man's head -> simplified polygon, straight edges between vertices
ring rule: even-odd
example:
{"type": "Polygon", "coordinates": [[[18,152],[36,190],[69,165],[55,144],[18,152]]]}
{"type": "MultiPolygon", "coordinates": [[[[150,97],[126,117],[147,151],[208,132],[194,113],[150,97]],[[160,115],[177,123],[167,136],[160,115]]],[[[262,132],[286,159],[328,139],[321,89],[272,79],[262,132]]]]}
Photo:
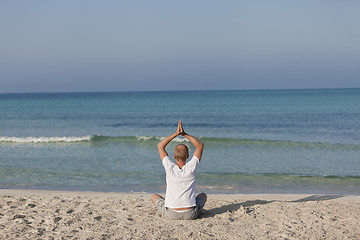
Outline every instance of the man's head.
{"type": "Polygon", "coordinates": [[[177,161],[186,162],[186,160],[189,156],[189,151],[187,146],[183,144],[180,144],[176,146],[174,150],[174,157],[177,161]]]}

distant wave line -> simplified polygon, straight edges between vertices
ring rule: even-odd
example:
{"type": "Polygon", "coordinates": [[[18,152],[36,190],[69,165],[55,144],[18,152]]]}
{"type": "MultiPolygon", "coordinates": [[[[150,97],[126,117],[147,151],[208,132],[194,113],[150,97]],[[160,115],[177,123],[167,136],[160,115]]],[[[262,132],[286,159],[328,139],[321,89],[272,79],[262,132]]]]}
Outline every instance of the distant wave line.
{"type": "Polygon", "coordinates": [[[77,142],[90,141],[92,137],[92,136],[72,137],[24,137],[12,137],[0,136],[0,142],[7,143],[48,143],[65,142],[69,143],[73,142],[77,142]]]}
{"type": "MultiPolygon", "coordinates": [[[[141,142],[146,143],[152,143],[161,141],[165,137],[157,136],[117,136],[89,135],[84,136],[66,136],[62,137],[58,136],[52,137],[14,137],[0,136],[0,143],[82,143],[80,142],[87,143],[114,142],[132,142],[137,143],[141,142]]],[[[306,142],[286,141],[278,140],[256,139],[243,139],[227,138],[205,137],[199,137],[200,140],[207,144],[212,145],[212,144],[221,146],[222,145],[270,145],[281,146],[304,147],[316,147],[329,148],[352,149],[356,149],[360,150],[360,144],[327,143],[319,142],[306,142]]],[[[190,142],[185,138],[182,137],[173,139],[173,142],[182,143],[190,142]]]]}

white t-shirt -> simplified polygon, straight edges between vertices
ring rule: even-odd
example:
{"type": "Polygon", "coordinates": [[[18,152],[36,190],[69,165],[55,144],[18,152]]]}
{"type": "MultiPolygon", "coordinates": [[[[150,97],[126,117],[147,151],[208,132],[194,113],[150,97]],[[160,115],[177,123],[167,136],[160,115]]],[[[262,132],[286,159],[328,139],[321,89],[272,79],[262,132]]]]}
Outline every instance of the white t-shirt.
{"type": "Polygon", "coordinates": [[[196,171],[199,163],[199,159],[195,156],[187,163],[180,169],[177,164],[172,162],[168,156],[163,158],[162,163],[165,169],[167,186],[166,188],[165,207],[174,208],[184,208],[189,207],[196,206],[195,183],[196,171]]]}

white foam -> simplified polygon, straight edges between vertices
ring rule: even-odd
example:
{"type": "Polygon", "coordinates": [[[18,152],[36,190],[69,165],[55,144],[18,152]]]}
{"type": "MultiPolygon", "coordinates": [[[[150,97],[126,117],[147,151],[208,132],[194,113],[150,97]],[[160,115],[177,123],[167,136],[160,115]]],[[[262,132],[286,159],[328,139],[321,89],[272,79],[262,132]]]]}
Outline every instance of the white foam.
{"type": "Polygon", "coordinates": [[[185,138],[176,138],[171,141],[181,143],[185,142],[189,142],[189,140],[185,138]]]}
{"type": "Polygon", "coordinates": [[[74,142],[89,141],[91,140],[91,136],[73,137],[8,137],[0,136],[0,142],[4,142],[21,143],[45,143],[64,142],[74,142]]]}
{"type": "MultiPolygon", "coordinates": [[[[166,137],[162,137],[156,136],[158,137],[146,136],[137,136],[136,139],[138,140],[142,140],[144,141],[154,139],[161,141],[166,137]]],[[[189,140],[185,138],[180,138],[178,137],[174,139],[173,138],[172,142],[178,142],[180,143],[185,142],[189,142],[189,140]]]]}
{"type": "MultiPolygon", "coordinates": [[[[155,137],[147,136],[137,136],[136,139],[138,140],[147,141],[145,140],[150,140],[155,137]]],[[[157,137],[154,138],[157,139],[157,137]]]]}

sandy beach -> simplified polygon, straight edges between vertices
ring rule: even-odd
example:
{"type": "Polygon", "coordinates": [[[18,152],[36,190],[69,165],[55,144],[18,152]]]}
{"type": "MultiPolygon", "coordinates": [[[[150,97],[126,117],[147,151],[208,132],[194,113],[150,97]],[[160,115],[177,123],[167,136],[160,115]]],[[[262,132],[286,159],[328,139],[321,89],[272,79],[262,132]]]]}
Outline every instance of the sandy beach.
{"type": "Polygon", "coordinates": [[[192,221],[181,220],[173,221],[167,220],[157,213],[150,200],[150,194],[144,193],[109,193],[87,192],[17,190],[0,189],[0,239],[7,239],[360,239],[360,196],[323,195],[285,194],[265,194],[209,195],[208,201],[200,218],[192,221]]]}

